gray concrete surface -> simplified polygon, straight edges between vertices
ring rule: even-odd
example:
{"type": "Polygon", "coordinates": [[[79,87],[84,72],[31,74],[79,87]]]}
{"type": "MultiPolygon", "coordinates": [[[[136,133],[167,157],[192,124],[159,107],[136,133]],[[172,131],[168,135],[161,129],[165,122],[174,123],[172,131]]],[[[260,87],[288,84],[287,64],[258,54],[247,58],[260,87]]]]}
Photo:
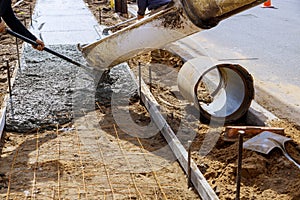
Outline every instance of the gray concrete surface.
{"type": "Polygon", "coordinates": [[[33,16],[33,23],[31,29],[30,29],[35,35],[40,37],[44,41],[46,45],[67,44],[85,44],[93,42],[99,39],[100,37],[97,30],[101,29],[100,28],[94,16],[85,4],[83,0],[63,0],[65,1],[57,0],[37,0],[34,11],[33,16]]]}
{"type": "MultiPolygon", "coordinates": [[[[12,93],[13,93],[11,100],[6,106],[7,110],[6,115],[6,130],[21,132],[26,132],[35,128],[45,127],[47,128],[72,121],[75,106],[77,110],[87,107],[91,107],[89,99],[91,93],[90,89],[94,87],[94,82],[89,79],[87,73],[76,66],[61,59],[45,51],[40,52],[31,48],[31,46],[26,44],[22,55],[22,64],[20,70],[17,74],[12,93]]],[[[55,0],[37,0],[32,19],[33,22],[29,30],[43,40],[47,47],[76,61],[85,64],[85,61],[76,46],[78,43],[82,44],[94,42],[100,38],[97,32],[101,28],[91,12],[82,0],[67,0],[63,1],[55,0]]],[[[95,95],[94,89],[91,95],[95,95]]]]}
{"type": "MultiPolygon", "coordinates": [[[[8,103],[6,115],[6,130],[10,131],[26,133],[38,128],[47,129],[52,129],[59,125],[73,121],[76,117],[80,116],[84,113],[95,110],[95,102],[100,102],[101,105],[110,105],[112,95],[132,95],[136,94],[137,89],[135,84],[127,70],[121,65],[113,68],[109,73],[105,73],[100,82],[98,83],[88,76],[85,71],[53,55],[37,51],[30,47],[26,47],[23,53],[25,66],[17,75],[14,84],[11,101],[8,103]]],[[[83,63],[84,59],[74,45],[65,45],[53,45],[49,47],[83,63]]]]}
{"type": "MultiPolygon", "coordinates": [[[[54,128],[58,124],[64,124],[71,121],[73,116],[72,109],[73,99],[77,90],[75,87],[75,83],[78,72],[77,68],[73,65],[62,60],[52,55],[37,51],[29,46],[23,53],[26,66],[17,74],[12,91],[11,101],[8,103],[6,117],[6,131],[27,132],[37,128],[54,128]]],[[[52,49],[62,52],[71,56],[75,59],[80,59],[80,54],[73,45],[50,46],[52,49]]]]}

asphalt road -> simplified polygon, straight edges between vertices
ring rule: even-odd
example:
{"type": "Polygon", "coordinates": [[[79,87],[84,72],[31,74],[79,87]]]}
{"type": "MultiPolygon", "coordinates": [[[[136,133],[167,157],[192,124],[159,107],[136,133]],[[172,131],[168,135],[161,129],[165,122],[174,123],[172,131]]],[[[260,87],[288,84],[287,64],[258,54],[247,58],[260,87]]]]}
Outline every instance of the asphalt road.
{"type": "Polygon", "coordinates": [[[277,0],[272,0],[272,4],[278,9],[262,8],[260,5],[229,18],[219,23],[215,28],[198,33],[188,38],[198,45],[198,50],[212,57],[225,62],[228,61],[238,63],[245,67],[254,77],[256,89],[256,101],[271,111],[276,115],[282,118],[286,118],[296,123],[300,124],[300,48],[300,4],[299,0],[287,0],[283,1],[277,0]]]}

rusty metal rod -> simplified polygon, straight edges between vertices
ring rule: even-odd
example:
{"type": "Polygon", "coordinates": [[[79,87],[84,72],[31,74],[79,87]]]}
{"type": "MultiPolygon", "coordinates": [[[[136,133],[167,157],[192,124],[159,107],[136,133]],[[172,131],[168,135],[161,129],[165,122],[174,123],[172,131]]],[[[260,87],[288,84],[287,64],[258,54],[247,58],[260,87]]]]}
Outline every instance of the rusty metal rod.
{"type": "Polygon", "coordinates": [[[11,85],[10,70],[9,62],[10,61],[6,60],[7,68],[7,74],[8,86],[10,98],[12,97],[11,85]]]}
{"type": "Polygon", "coordinates": [[[152,69],[150,64],[149,66],[149,82],[150,92],[152,92],[152,69]]]}
{"type": "Polygon", "coordinates": [[[11,82],[10,68],[9,64],[9,60],[6,60],[7,70],[7,75],[8,87],[10,100],[8,101],[10,101],[11,109],[11,115],[13,118],[14,114],[13,103],[12,99],[12,95],[11,82]]]}
{"type": "Polygon", "coordinates": [[[138,65],[138,69],[139,83],[139,87],[138,85],[139,89],[138,87],[139,91],[139,98],[140,96],[139,100],[140,98],[140,103],[142,103],[141,94],[142,94],[141,91],[141,64],[139,61],[138,65]]]}
{"type": "Polygon", "coordinates": [[[21,71],[20,57],[19,52],[18,39],[16,36],[16,48],[17,52],[18,66],[21,71]]]}
{"type": "Polygon", "coordinates": [[[192,141],[189,140],[188,143],[188,186],[189,188],[192,187],[191,172],[191,147],[192,141]]]}
{"type": "Polygon", "coordinates": [[[228,138],[236,138],[237,140],[239,133],[239,131],[242,130],[245,132],[245,136],[254,136],[264,131],[268,131],[273,132],[279,134],[283,134],[284,132],[284,128],[276,127],[272,127],[254,126],[226,126],[225,128],[224,135],[228,138]]]}
{"type": "Polygon", "coordinates": [[[98,9],[99,13],[99,23],[101,26],[102,22],[102,18],[101,9],[100,8],[98,9]]]}
{"type": "Polygon", "coordinates": [[[29,8],[30,10],[30,21],[31,27],[33,23],[32,22],[32,6],[31,3],[29,8]]]}
{"type": "Polygon", "coordinates": [[[242,162],[243,143],[243,137],[245,132],[242,130],[239,131],[239,135],[238,152],[238,162],[237,171],[236,188],[236,196],[235,200],[239,200],[240,198],[240,188],[241,178],[242,162]]]}

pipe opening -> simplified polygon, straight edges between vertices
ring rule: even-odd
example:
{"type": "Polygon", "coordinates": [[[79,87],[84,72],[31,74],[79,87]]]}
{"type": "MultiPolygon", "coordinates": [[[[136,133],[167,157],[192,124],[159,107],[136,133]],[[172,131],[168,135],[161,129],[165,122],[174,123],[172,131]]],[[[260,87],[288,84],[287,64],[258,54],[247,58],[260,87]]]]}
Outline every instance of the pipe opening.
{"type": "Polygon", "coordinates": [[[182,94],[186,99],[194,101],[194,105],[200,112],[201,117],[210,120],[223,121],[227,123],[236,121],[243,117],[247,112],[254,97],[254,89],[252,76],[241,66],[237,64],[219,64],[205,70],[201,71],[201,67],[197,67],[195,64],[188,64],[182,68],[183,70],[179,72],[178,78],[178,86],[182,94]],[[188,77],[193,73],[193,79],[188,77]]]}

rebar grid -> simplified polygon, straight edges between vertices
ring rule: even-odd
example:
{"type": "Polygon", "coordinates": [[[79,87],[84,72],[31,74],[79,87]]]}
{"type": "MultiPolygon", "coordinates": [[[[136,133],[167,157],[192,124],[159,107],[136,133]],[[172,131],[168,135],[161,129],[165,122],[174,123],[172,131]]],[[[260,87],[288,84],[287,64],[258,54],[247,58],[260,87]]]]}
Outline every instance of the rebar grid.
{"type": "Polygon", "coordinates": [[[8,179],[8,184],[7,188],[8,187],[7,189],[6,200],[9,200],[11,187],[12,179],[12,173],[14,172],[12,172],[14,168],[15,162],[19,152],[19,149],[17,149],[14,155],[12,163],[10,169],[8,179]]]}
{"type": "MultiPolygon", "coordinates": [[[[58,163],[57,164],[57,190],[58,200],[60,200],[60,167],[58,163]]],[[[57,150],[58,160],[60,160],[60,139],[58,131],[58,125],[56,129],[57,143],[57,150]]],[[[55,198],[55,194],[54,192],[54,196],[55,198]]]]}
{"type": "MultiPolygon", "coordinates": [[[[127,157],[124,152],[124,151],[120,142],[120,140],[117,129],[116,128],[115,124],[112,126],[114,126],[115,134],[116,134],[119,147],[126,161],[127,166],[131,169],[132,169],[132,166],[131,168],[130,163],[127,157]]],[[[144,198],[141,193],[137,187],[135,180],[135,179],[131,170],[130,171],[130,176],[132,181],[134,185],[135,190],[138,195],[141,199],[145,199],[144,198]]]]}
{"type": "MultiPolygon", "coordinates": [[[[115,196],[114,189],[113,189],[110,177],[109,171],[107,167],[107,165],[104,158],[103,152],[101,148],[101,144],[100,146],[98,142],[97,144],[98,150],[99,150],[101,159],[103,164],[104,169],[107,181],[109,185],[111,193],[112,193],[112,199],[114,200],[115,198],[115,196]]],[[[104,189],[104,196],[106,196],[106,193],[104,189]]],[[[83,111],[84,112],[84,116],[86,116],[86,113],[83,111]]],[[[86,121],[88,121],[87,119],[86,121]]]]}
{"type": "MultiPolygon", "coordinates": [[[[170,187],[162,186],[156,173],[152,168],[151,158],[147,156],[148,147],[145,149],[142,143],[138,138],[130,137],[123,139],[125,133],[119,129],[116,124],[107,125],[105,131],[95,128],[86,134],[79,133],[77,124],[75,124],[72,131],[61,131],[58,126],[52,131],[39,131],[23,136],[18,140],[23,142],[11,153],[11,164],[9,172],[9,180],[7,189],[6,200],[15,199],[55,200],[66,199],[122,199],[126,198],[131,199],[168,199],[165,191],[170,187]],[[152,171],[144,173],[133,172],[131,162],[135,162],[134,155],[144,159],[147,163],[141,167],[146,167],[152,171]],[[96,160],[86,148],[90,143],[83,143],[83,137],[88,137],[96,143],[91,143],[91,148],[97,148],[99,160],[96,160]],[[102,136],[111,141],[116,145],[112,149],[108,146],[104,150],[103,141],[99,140],[101,131],[102,136]],[[115,162],[117,160],[124,160],[123,164],[126,168],[120,170],[111,161],[115,162]],[[108,156],[114,155],[113,159],[108,156]]],[[[168,177],[164,174],[160,174],[159,177],[165,181],[168,177]]],[[[102,114],[95,119],[99,123],[102,119],[102,114]]],[[[90,114],[85,112],[84,118],[90,114]]],[[[169,196],[171,191],[166,191],[169,196]]],[[[84,119],[88,123],[89,118],[84,119]]]]}
{"type": "MultiPolygon", "coordinates": [[[[78,134],[76,134],[77,136],[76,140],[77,139],[78,148],[78,152],[81,168],[80,166],[82,174],[82,179],[84,194],[84,195],[87,200],[87,190],[86,185],[85,174],[84,167],[81,155],[81,144],[78,134]]],[[[80,188],[78,191],[78,197],[80,200],[81,195],[80,188]]]]}
{"type": "Polygon", "coordinates": [[[167,199],[167,197],[161,186],[160,182],[157,177],[157,175],[152,166],[151,161],[150,163],[149,159],[147,159],[145,155],[146,154],[147,153],[142,144],[139,138],[138,137],[136,138],[140,146],[141,152],[144,153],[145,153],[145,154],[143,154],[146,161],[149,167],[150,168],[154,178],[156,182],[159,187],[160,190],[162,194],[164,199],[167,199]]]}
{"type": "Polygon", "coordinates": [[[36,187],[36,179],[37,173],[36,171],[38,167],[39,151],[39,135],[37,130],[36,137],[36,147],[35,145],[36,150],[36,154],[34,167],[33,176],[32,186],[31,195],[33,198],[31,199],[35,200],[36,199],[36,195],[35,191],[36,187]]]}
{"type": "MultiPolygon", "coordinates": [[[[155,198],[154,199],[160,199],[160,198],[164,199],[168,199],[166,195],[161,186],[160,181],[159,181],[150,161],[146,156],[147,152],[144,148],[141,141],[137,138],[133,137],[131,138],[126,137],[126,141],[130,141],[137,142],[137,146],[140,152],[137,151],[132,153],[125,152],[124,148],[121,142],[120,136],[118,132],[116,124],[111,124],[107,125],[101,125],[101,128],[105,128],[105,130],[110,130],[110,131],[114,130],[115,134],[115,136],[117,139],[118,145],[123,157],[124,158],[129,169],[133,169],[127,156],[128,155],[142,155],[147,163],[148,166],[154,179],[157,186],[151,186],[149,187],[153,188],[154,194],[155,194],[155,198]],[[156,192],[157,187],[159,187],[158,188],[162,195],[162,197],[158,197],[157,194],[157,190],[156,192]]],[[[132,170],[129,170],[130,177],[131,179],[136,192],[139,196],[138,196],[141,200],[145,198],[141,192],[142,188],[139,189],[138,187],[133,173],[132,170]]],[[[104,112],[98,102],[95,103],[98,107],[100,111],[100,113],[104,113],[104,112]]],[[[152,196],[151,199],[153,199],[154,198],[152,196]]]]}

